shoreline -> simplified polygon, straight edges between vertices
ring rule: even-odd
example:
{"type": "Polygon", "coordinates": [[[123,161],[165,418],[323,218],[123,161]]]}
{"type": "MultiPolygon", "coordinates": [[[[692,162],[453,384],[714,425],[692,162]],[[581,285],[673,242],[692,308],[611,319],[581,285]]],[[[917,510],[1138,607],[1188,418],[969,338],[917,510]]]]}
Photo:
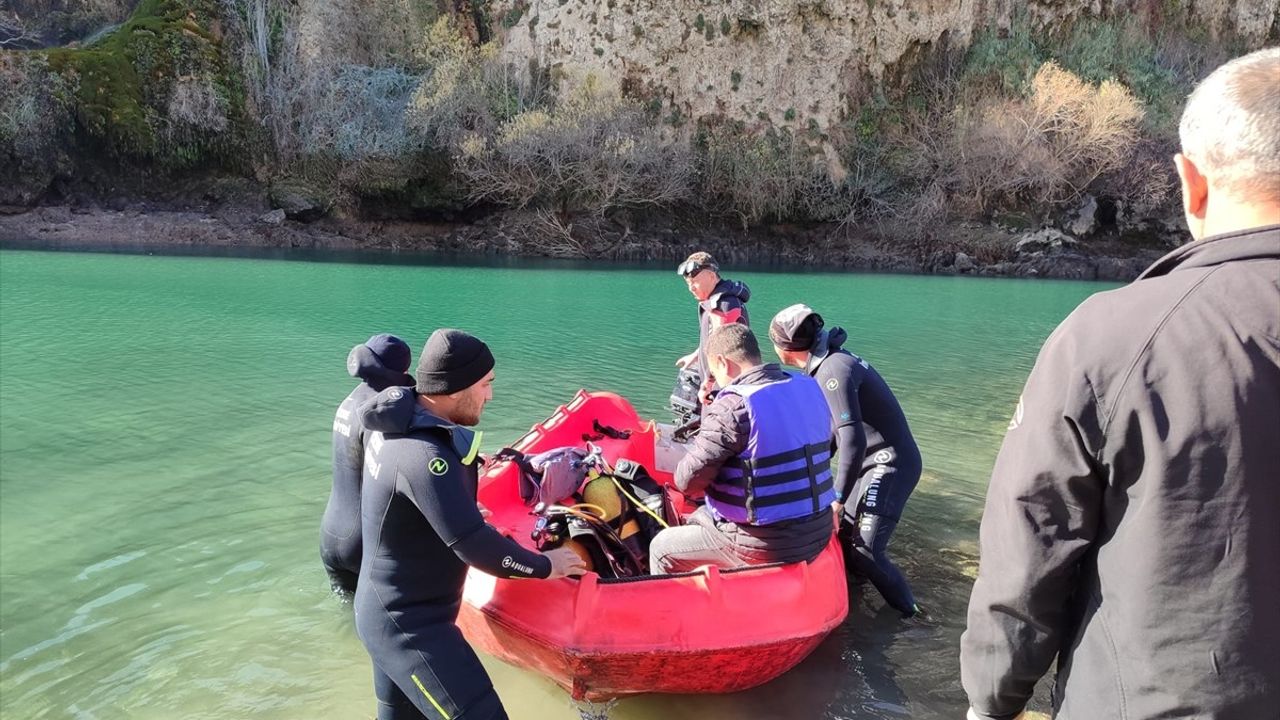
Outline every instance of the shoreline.
{"type": "Polygon", "coordinates": [[[645,217],[642,223],[601,232],[599,240],[570,247],[532,244],[522,229],[530,220],[528,214],[511,211],[491,214],[470,222],[323,218],[309,223],[286,218],[283,213],[240,204],[189,208],[122,204],[114,208],[74,205],[49,205],[30,208],[0,208],[0,246],[55,249],[144,251],[148,249],[306,250],[368,256],[403,255],[409,261],[417,254],[465,258],[546,258],[595,263],[679,262],[695,249],[706,249],[727,265],[822,271],[853,271],[935,275],[1129,281],[1170,249],[1133,245],[1114,238],[1078,241],[1050,227],[1020,233],[1000,227],[957,223],[938,229],[927,241],[899,241],[891,226],[879,225],[853,229],[837,225],[806,226],[782,224],[744,230],[740,227],[712,226],[671,215],[645,217]]]}

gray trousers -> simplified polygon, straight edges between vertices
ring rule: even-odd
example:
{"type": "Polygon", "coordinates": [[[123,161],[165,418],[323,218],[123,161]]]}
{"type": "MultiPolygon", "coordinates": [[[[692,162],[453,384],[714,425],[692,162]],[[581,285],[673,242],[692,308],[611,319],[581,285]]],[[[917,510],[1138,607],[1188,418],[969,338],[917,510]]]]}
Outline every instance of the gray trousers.
{"type": "Polygon", "coordinates": [[[731,536],[718,528],[717,523],[704,506],[699,508],[688,516],[685,525],[664,529],[655,536],[650,545],[650,572],[655,575],[690,571],[702,565],[712,565],[722,568],[733,568],[752,564],[751,558],[742,554],[731,536]]]}

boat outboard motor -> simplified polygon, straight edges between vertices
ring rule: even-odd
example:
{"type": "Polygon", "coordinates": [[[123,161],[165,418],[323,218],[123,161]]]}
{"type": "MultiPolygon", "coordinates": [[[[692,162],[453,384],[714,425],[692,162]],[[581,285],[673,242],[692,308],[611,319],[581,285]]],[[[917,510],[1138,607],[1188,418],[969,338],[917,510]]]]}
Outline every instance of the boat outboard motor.
{"type": "Polygon", "coordinates": [[[696,368],[686,367],[678,372],[676,383],[669,400],[670,409],[673,415],[675,429],[672,436],[675,441],[681,443],[685,442],[700,429],[701,419],[701,405],[699,394],[702,384],[702,376],[696,368]]]}
{"type": "Polygon", "coordinates": [[[683,427],[700,417],[701,407],[699,399],[699,393],[702,383],[701,373],[695,367],[686,367],[678,371],[676,382],[669,399],[669,404],[676,427],[683,427]]]}

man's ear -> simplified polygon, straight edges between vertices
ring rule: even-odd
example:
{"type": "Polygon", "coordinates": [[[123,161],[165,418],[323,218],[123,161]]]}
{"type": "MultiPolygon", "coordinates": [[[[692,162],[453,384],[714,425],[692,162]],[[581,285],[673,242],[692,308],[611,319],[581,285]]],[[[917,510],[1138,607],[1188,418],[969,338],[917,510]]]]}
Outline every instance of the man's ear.
{"type": "Polygon", "coordinates": [[[1174,156],[1174,162],[1180,179],[1184,209],[1188,217],[1203,219],[1207,205],[1208,193],[1208,181],[1194,161],[1180,153],[1174,156]]]}

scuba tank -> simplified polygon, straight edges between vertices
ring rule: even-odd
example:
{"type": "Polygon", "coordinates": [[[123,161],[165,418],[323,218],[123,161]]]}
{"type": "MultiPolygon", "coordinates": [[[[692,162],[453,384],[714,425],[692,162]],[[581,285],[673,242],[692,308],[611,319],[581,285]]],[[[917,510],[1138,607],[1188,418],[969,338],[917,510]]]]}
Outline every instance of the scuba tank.
{"type": "Polygon", "coordinates": [[[664,490],[638,463],[623,458],[612,468],[604,459],[600,448],[589,443],[587,451],[574,453],[586,467],[586,477],[573,494],[559,503],[538,502],[532,510],[538,517],[531,536],[539,550],[564,546],[572,549],[582,557],[590,569],[607,578],[637,577],[648,573],[648,552],[651,539],[677,516],[664,490]]]}
{"type": "Polygon", "coordinates": [[[647,559],[636,553],[602,517],[602,509],[585,503],[571,506],[554,505],[548,506],[538,505],[534,511],[540,515],[531,534],[538,549],[542,550],[564,546],[568,547],[583,558],[589,569],[607,578],[636,577],[647,573],[647,559]]]}

